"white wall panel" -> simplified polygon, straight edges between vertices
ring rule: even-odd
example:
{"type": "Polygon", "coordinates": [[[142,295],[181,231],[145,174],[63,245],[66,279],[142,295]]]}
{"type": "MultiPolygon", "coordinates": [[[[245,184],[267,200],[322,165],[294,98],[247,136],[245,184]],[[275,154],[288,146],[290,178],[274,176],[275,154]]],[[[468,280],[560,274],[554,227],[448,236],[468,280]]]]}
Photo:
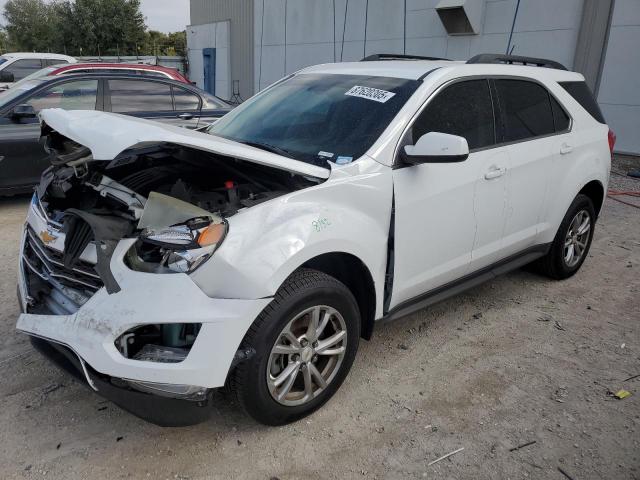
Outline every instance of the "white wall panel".
{"type": "Polygon", "coordinates": [[[598,99],[606,120],[617,136],[616,151],[635,154],[640,154],[640,92],[638,87],[640,75],[640,54],[637,50],[640,46],[640,0],[615,0],[612,22],[598,95],[598,99]]]}
{"type": "Polygon", "coordinates": [[[208,24],[187,26],[187,33],[189,68],[190,79],[195,82],[199,88],[204,88],[204,73],[203,50],[206,48],[216,48],[216,68],[215,94],[221,98],[227,100],[231,97],[230,60],[230,26],[228,21],[208,24]]]}

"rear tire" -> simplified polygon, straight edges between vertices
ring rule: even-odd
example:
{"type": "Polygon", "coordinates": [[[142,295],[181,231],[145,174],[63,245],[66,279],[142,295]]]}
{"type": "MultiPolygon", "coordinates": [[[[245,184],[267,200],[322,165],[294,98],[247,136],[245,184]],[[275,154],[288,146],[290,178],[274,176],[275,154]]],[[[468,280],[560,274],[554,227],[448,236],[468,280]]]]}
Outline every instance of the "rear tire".
{"type": "Polygon", "coordinates": [[[568,210],[557,232],[553,242],[547,255],[538,260],[535,265],[537,270],[551,278],[561,280],[573,276],[580,268],[584,262],[589,252],[594,233],[596,217],[595,210],[591,198],[579,193],[574,200],[568,210]]]}
{"type": "Polygon", "coordinates": [[[245,411],[258,422],[268,425],[281,425],[296,421],[316,411],[330,399],[345,379],[355,358],[360,336],[360,313],[354,296],[346,286],[334,278],[321,272],[309,269],[300,269],[290,276],[279,289],[273,300],[256,319],[243,340],[241,349],[256,351],[253,356],[238,366],[231,374],[231,387],[245,411]]]}

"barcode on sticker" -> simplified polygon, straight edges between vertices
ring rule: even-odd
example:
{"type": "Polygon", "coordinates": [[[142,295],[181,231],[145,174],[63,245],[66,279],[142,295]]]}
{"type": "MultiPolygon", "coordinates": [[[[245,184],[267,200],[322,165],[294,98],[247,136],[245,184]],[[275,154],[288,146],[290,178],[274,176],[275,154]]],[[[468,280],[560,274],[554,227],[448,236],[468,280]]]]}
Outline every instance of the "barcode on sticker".
{"type": "Polygon", "coordinates": [[[354,86],[344,94],[350,96],[358,97],[371,100],[381,103],[386,103],[390,99],[395,96],[395,93],[390,92],[370,87],[360,86],[354,86]]]}

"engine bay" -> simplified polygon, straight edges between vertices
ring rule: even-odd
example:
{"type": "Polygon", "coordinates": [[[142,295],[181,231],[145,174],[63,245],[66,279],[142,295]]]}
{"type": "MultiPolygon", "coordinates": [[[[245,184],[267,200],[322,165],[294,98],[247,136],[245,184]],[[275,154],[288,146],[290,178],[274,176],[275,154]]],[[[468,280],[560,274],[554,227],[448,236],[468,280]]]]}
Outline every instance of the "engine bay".
{"type": "Polygon", "coordinates": [[[44,173],[42,182],[38,190],[40,199],[54,221],[58,221],[69,207],[88,211],[107,210],[127,216],[130,212],[131,201],[139,203],[153,192],[164,194],[226,218],[236,214],[239,210],[253,206],[280,196],[319,183],[317,179],[304,177],[274,168],[177,145],[160,144],[126,151],[111,161],[92,161],[88,149],[52,131],[47,137],[47,147],[52,157],[52,167],[44,173]]]}

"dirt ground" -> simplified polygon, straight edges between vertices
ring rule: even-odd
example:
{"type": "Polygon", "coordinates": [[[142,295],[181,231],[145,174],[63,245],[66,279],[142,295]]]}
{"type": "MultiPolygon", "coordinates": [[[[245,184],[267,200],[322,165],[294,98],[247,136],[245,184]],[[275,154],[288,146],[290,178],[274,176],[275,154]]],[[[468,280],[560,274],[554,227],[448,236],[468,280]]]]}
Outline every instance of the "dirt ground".
{"type": "MultiPolygon", "coordinates": [[[[19,307],[15,298],[19,234],[28,204],[26,197],[0,200],[0,479],[41,478],[268,479],[419,478],[448,479],[640,479],[640,378],[624,380],[640,373],[640,210],[607,199],[588,261],[575,277],[556,283],[526,271],[518,271],[394,323],[379,326],[372,341],[362,343],[354,368],[335,398],[312,417],[287,427],[266,428],[245,417],[227,396],[219,395],[211,420],[190,428],[164,429],[146,423],[118,409],[56,369],[32,350],[26,337],[14,332],[19,307]],[[625,388],[633,395],[620,401],[607,394],[625,388]],[[462,447],[463,451],[429,467],[429,462],[462,447]],[[514,452],[513,447],[536,441],[514,452]]],[[[640,190],[640,181],[613,174],[613,189],[640,190]]],[[[640,169],[640,162],[622,158],[613,169],[624,173],[632,166],[640,169]]]]}

